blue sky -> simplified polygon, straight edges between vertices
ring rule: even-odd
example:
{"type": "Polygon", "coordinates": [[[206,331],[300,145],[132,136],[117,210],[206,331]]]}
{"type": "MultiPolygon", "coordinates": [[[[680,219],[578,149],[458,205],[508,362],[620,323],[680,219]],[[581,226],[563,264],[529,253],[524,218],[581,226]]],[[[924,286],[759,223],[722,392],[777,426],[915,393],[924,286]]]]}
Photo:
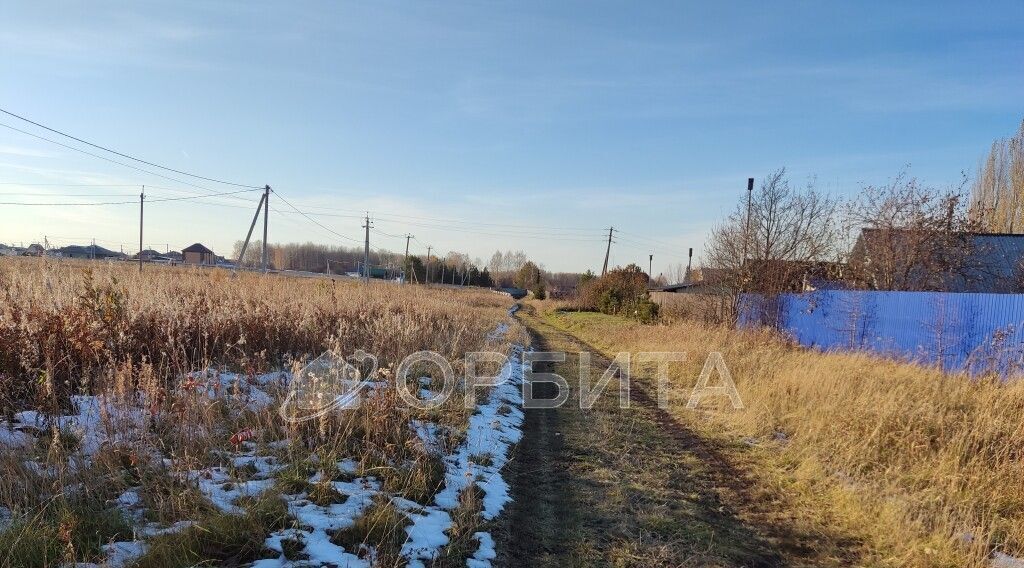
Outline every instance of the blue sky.
{"type": "MultiPolygon", "coordinates": [[[[654,253],[656,274],[683,260],[688,246],[700,251],[709,228],[743,195],[746,180],[785,165],[800,185],[813,176],[826,191],[848,196],[865,183],[883,183],[909,165],[911,174],[934,186],[950,186],[972,172],[992,140],[1013,133],[1024,116],[1024,3],[860,2],[856,3],[566,2],[377,2],[351,3],[165,2],[4,2],[0,30],[0,106],[67,132],[175,168],[255,185],[270,184],[285,198],[307,211],[352,216],[315,218],[335,232],[361,241],[358,211],[369,210],[386,234],[414,233],[413,252],[458,250],[486,259],[496,249],[521,249],[553,270],[600,269],[603,231],[613,224],[624,232],[612,251],[612,264],[641,263],[654,253]],[[566,227],[557,231],[506,226],[566,227]]],[[[50,187],[38,183],[149,184],[152,198],[196,190],[0,128],[0,201],[103,201],[138,192],[134,187],[50,187]]],[[[136,207],[21,207],[0,205],[0,242],[37,241],[46,235],[59,245],[92,237],[112,248],[137,248],[136,207]]],[[[257,196],[152,204],[147,210],[147,243],[178,249],[199,240],[222,254],[245,234],[257,196]]],[[[271,240],[350,244],[297,215],[271,212],[271,240]]],[[[372,245],[401,250],[404,240],[377,233],[372,245]]],[[[46,134],[5,115],[0,123],[46,134]]],[[[197,181],[211,190],[232,189],[197,181]]]]}

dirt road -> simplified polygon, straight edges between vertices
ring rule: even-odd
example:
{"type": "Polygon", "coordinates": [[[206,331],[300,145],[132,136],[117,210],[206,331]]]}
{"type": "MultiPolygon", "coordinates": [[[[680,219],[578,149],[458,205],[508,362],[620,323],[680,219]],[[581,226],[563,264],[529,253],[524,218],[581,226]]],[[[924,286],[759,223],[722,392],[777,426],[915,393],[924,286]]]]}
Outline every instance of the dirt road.
{"type": "MultiPolygon", "coordinates": [[[[619,409],[616,385],[611,385],[592,410],[580,410],[578,393],[559,409],[527,410],[525,437],[518,450],[511,472],[514,500],[500,556],[508,566],[584,566],[601,565],[646,566],[719,565],[744,566],[777,566],[780,560],[763,540],[728,511],[710,488],[709,466],[683,448],[671,432],[665,429],[650,406],[650,400],[633,387],[634,408],[619,409]]],[[[567,351],[569,360],[553,369],[576,385],[579,351],[594,351],[575,338],[552,327],[527,308],[520,316],[531,332],[535,350],[567,351]]],[[[607,367],[609,361],[595,352],[592,361],[595,374],[607,367]]],[[[553,385],[538,386],[550,395],[553,385]]]]}
{"type": "MultiPolygon", "coordinates": [[[[499,565],[506,566],[830,566],[854,565],[857,559],[845,554],[836,556],[831,551],[846,549],[840,538],[822,531],[802,535],[787,525],[786,516],[775,509],[781,504],[718,444],[704,438],[665,411],[658,408],[640,380],[631,384],[631,409],[618,408],[618,385],[611,384],[592,410],[580,410],[578,393],[578,351],[592,352],[592,382],[610,362],[579,339],[556,328],[528,307],[519,316],[530,330],[535,350],[566,351],[568,360],[552,367],[573,386],[571,399],[560,408],[526,410],[525,436],[508,471],[515,499],[499,539],[499,565]],[[818,546],[824,539],[830,546],[818,546]]],[[[540,398],[554,396],[555,384],[536,384],[540,398]]],[[[536,364],[537,371],[548,371],[542,364],[536,364]]]]}

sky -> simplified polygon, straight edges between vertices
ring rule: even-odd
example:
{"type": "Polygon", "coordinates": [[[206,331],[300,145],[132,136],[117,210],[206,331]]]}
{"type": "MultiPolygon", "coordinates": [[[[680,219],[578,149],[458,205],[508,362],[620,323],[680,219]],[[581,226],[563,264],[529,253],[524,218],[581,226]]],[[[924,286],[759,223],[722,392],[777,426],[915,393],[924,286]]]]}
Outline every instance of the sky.
{"type": "MultiPolygon", "coordinates": [[[[600,270],[609,226],[617,228],[610,265],[653,262],[656,275],[685,260],[688,247],[699,258],[709,231],[745,194],[746,180],[785,166],[792,182],[847,197],[866,184],[884,183],[905,170],[930,186],[953,187],[972,174],[992,141],[1013,134],[1024,117],[1024,2],[630,2],[578,1],[440,2],[237,2],[178,0],[171,2],[0,2],[0,107],[69,134],[170,168],[245,185],[272,186],[269,241],[362,245],[364,211],[373,218],[372,247],[402,252],[409,233],[412,253],[459,251],[487,260],[495,250],[522,250],[551,271],[600,270]]],[[[157,199],[241,190],[132,162],[77,143],[4,114],[0,119],[0,202],[71,203],[133,201],[146,184],[146,247],[179,249],[197,241],[226,256],[247,231],[259,193],[163,202],[157,199]],[[12,130],[10,126],[146,170],[132,169],[12,130]]],[[[97,243],[112,249],[138,249],[138,206],[0,205],[0,242],[97,243]]]]}

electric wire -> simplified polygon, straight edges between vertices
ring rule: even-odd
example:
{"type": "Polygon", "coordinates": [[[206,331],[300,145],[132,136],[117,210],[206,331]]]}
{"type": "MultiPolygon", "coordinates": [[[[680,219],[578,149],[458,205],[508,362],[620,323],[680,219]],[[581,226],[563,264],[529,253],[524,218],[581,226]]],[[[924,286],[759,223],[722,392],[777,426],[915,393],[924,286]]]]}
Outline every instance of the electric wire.
{"type": "MultiPolygon", "coordinates": [[[[139,200],[130,200],[126,201],[104,202],[0,202],[0,205],[23,206],[96,206],[138,204],[139,200]]],[[[247,189],[237,191],[206,195],[183,196],[162,198],[155,198],[147,200],[148,203],[158,202],[179,201],[238,194],[255,191],[254,189],[247,189]]]]}
{"type": "Polygon", "coordinates": [[[228,185],[253,189],[264,189],[261,187],[252,185],[233,182],[202,176],[185,171],[168,167],[152,162],[93,143],[61,131],[42,124],[4,109],[0,107],[0,112],[54,133],[87,145],[131,160],[164,170],[191,177],[207,181],[228,185]]]}
{"type": "MultiPolygon", "coordinates": [[[[99,159],[164,179],[210,192],[216,191],[194,183],[168,176],[116,160],[91,152],[21,129],[11,126],[5,123],[0,122],[0,126],[68,149],[99,159]]],[[[264,189],[258,187],[250,186],[243,186],[255,189],[264,189]]]]}
{"type": "Polygon", "coordinates": [[[355,242],[359,242],[358,240],[341,234],[327,227],[314,219],[310,216],[293,205],[278,192],[274,191],[275,194],[286,204],[298,213],[300,214],[308,220],[325,230],[338,237],[343,239],[355,242]]]}
{"type": "MultiPolygon", "coordinates": [[[[381,213],[375,219],[386,222],[486,236],[585,242],[604,242],[603,229],[580,227],[529,225],[464,220],[395,213],[381,213]]],[[[205,181],[245,188],[241,191],[219,192],[188,181],[161,174],[79,148],[0,122],[0,126],[86,155],[167,180],[199,189],[208,193],[184,196],[147,199],[150,203],[222,197],[240,199],[237,194],[265,189],[263,187],[204,176],[166,166],[100,145],[45,125],[0,107],[0,112],[48,131],[111,154],[158,169],[205,181]]],[[[278,192],[274,191],[289,208],[323,230],[336,237],[356,243],[361,241],[337,232],[316,220],[312,216],[327,216],[343,218],[361,218],[362,216],[303,211],[278,192]]],[[[627,232],[621,246],[638,250],[642,247],[650,248],[668,256],[684,258],[664,250],[677,247],[659,240],[627,232]]],[[[135,199],[123,201],[90,202],[0,202],[0,205],[21,206],[97,206],[135,204],[135,199]]],[[[76,184],[3,182],[2,185],[69,187],[133,187],[140,184],[76,184]]],[[[303,205],[307,209],[317,209],[329,211],[357,211],[343,208],[311,205],[303,205]]],[[[396,235],[374,228],[375,233],[394,238],[405,238],[405,235],[396,235]]],[[[267,205],[286,220],[289,213],[267,205]]],[[[207,204],[231,207],[252,207],[214,202],[207,204]]],[[[186,193],[186,190],[155,186],[148,187],[186,193]]],[[[114,197],[120,194],[96,194],[88,197],[114,197]]],[[[78,194],[50,194],[54,197],[67,197],[78,194]]],[[[31,194],[1,193],[10,196],[31,194]]],[[[426,245],[413,237],[422,247],[426,245]]]]}

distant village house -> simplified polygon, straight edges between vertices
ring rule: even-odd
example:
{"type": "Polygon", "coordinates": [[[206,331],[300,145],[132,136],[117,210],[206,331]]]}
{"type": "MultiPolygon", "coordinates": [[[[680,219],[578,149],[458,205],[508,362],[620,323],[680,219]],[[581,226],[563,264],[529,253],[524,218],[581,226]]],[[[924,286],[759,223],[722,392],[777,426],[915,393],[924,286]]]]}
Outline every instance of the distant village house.
{"type": "Polygon", "coordinates": [[[62,258],[83,259],[118,259],[123,258],[126,256],[119,252],[110,250],[98,245],[71,245],[58,249],[56,251],[62,258]]]}
{"type": "Polygon", "coordinates": [[[182,250],[183,262],[187,264],[206,265],[212,265],[216,264],[216,257],[213,251],[199,243],[196,243],[182,250]]]}
{"type": "Polygon", "coordinates": [[[944,233],[864,229],[858,238],[851,253],[850,262],[857,277],[857,287],[870,289],[988,293],[1019,293],[1024,287],[1024,235],[964,232],[944,233]]]}

